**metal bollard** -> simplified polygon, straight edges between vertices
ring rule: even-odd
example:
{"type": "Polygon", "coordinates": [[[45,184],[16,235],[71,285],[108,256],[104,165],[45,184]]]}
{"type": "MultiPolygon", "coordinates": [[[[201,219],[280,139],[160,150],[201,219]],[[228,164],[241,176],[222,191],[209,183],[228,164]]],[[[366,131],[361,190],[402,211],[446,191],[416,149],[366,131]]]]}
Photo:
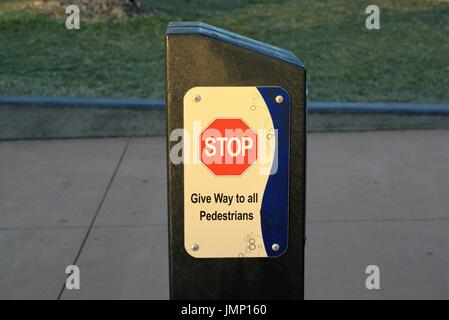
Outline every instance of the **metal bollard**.
{"type": "Polygon", "coordinates": [[[202,23],[192,22],[175,22],[169,24],[166,35],[168,190],[169,246],[170,272],[170,299],[303,299],[304,293],[305,197],[306,121],[306,98],[305,69],[301,61],[291,52],[202,23]]]}

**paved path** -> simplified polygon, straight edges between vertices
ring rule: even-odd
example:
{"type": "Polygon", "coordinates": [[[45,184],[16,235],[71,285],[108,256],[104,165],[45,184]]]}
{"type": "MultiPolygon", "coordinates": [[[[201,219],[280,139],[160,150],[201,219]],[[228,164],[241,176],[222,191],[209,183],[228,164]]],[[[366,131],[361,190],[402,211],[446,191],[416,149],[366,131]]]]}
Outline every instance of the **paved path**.
{"type": "MultiPolygon", "coordinates": [[[[163,138],[139,138],[132,139],[64,140],[0,142],[0,299],[26,298],[63,299],[93,298],[144,299],[168,299],[165,147],[163,138]],[[62,291],[66,266],[75,262],[81,268],[81,291],[62,291]]],[[[449,131],[430,130],[426,131],[343,133],[317,133],[309,135],[306,270],[306,298],[414,299],[419,298],[449,299],[449,131]],[[365,267],[370,264],[379,265],[381,272],[381,289],[376,291],[365,290],[365,267]]]]}

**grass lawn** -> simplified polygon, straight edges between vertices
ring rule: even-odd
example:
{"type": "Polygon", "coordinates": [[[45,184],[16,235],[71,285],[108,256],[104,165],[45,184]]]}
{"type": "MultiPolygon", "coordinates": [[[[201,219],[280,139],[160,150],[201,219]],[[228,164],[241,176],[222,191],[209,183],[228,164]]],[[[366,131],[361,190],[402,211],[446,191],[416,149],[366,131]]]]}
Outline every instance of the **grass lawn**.
{"type": "Polygon", "coordinates": [[[26,0],[0,0],[0,95],[73,96],[98,97],[126,97],[161,98],[165,96],[164,73],[164,33],[168,21],[193,20],[202,21],[291,50],[301,58],[307,67],[309,96],[314,101],[384,101],[449,102],[449,1],[437,0],[379,0],[373,1],[349,0],[299,0],[295,1],[273,0],[202,0],[140,0],[147,6],[157,10],[157,15],[145,18],[135,18],[113,22],[103,21],[85,22],[81,11],[81,30],[66,30],[64,20],[57,20],[20,7],[26,0]],[[373,2],[381,8],[381,30],[365,30],[365,8],[373,2]]]}

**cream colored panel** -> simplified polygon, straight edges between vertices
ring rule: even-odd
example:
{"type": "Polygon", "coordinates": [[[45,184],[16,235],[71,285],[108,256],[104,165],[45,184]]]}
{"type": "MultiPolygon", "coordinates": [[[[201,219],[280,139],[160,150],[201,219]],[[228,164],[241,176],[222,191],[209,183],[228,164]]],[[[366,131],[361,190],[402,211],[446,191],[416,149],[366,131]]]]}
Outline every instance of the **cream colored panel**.
{"type": "Polygon", "coordinates": [[[268,109],[262,97],[256,87],[196,87],[189,90],[184,97],[184,196],[184,227],[185,249],[189,254],[196,258],[253,257],[267,257],[263,242],[261,229],[260,210],[264,191],[274,156],[275,144],[273,123],[268,109]],[[257,147],[258,153],[257,160],[240,176],[215,175],[205,164],[200,161],[200,133],[216,119],[241,119],[257,133],[257,147]],[[218,213],[228,215],[229,220],[218,220],[218,213]],[[237,202],[237,195],[244,196],[244,202],[237,202]],[[221,204],[217,198],[221,195],[221,204]]]}

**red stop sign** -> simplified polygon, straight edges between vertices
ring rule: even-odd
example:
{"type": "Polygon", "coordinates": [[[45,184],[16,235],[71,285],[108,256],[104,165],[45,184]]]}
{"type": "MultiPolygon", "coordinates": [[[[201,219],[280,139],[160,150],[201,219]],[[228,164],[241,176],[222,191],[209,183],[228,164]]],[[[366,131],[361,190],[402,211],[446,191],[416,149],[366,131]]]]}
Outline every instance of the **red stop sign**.
{"type": "Polygon", "coordinates": [[[201,160],[204,165],[216,175],[240,175],[245,172],[247,168],[251,166],[257,159],[257,134],[241,119],[216,119],[207,127],[203,130],[200,136],[200,148],[201,160]]]}

